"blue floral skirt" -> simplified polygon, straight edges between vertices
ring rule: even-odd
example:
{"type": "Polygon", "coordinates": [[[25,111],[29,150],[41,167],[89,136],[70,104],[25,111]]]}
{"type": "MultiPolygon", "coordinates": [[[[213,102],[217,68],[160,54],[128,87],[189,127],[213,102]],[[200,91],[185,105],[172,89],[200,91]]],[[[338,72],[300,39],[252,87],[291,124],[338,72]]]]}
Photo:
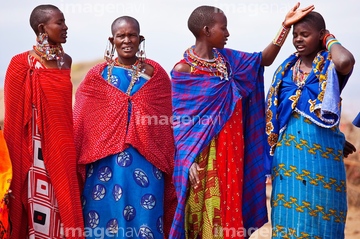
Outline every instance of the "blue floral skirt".
{"type": "Polygon", "coordinates": [[[118,154],[109,156],[90,164],[87,168],[87,176],[82,198],[83,202],[83,212],[85,223],[85,230],[86,238],[163,238],[163,212],[164,182],[163,173],[149,162],[134,148],[131,147],[118,154]]]}

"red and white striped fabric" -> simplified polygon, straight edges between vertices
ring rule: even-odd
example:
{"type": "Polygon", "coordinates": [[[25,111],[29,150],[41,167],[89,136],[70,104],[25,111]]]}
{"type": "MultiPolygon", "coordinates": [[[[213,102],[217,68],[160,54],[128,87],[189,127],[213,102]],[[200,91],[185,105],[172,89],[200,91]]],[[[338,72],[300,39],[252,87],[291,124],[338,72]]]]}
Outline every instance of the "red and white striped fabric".
{"type": "Polygon", "coordinates": [[[10,198],[10,218],[12,225],[12,238],[27,238],[29,224],[26,210],[28,189],[27,179],[29,170],[34,162],[33,157],[34,153],[32,137],[32,107],[36,107],[38,116],[36,122],[41,138],[42,155],[55,193],[62,222],[66,235],[68,231],[75,232],[67,238],[83,238],[83,226],[82,211],[77,173],[76,156],[73,138],[72,109],[72,85],[70,79],[70,70],[48,69],[38,69],[29,66],[28,58],[30,53],[24,52],[13,57],[10,63],[6,74],[4,88],[5,115],[4,122],[4,135],[8,145],[10,157],[13,165],[13,176],[11,187],[13,197],[10,198]]]}

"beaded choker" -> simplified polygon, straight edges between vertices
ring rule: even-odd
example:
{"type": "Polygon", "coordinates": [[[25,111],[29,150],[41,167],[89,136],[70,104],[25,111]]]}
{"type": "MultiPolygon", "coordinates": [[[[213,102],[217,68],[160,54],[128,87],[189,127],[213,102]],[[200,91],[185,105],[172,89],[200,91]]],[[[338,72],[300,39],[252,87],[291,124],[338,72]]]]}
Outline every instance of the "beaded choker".
{"type": "Polygon", "coordinates": [[[184,54],[184,58],[189,65],[190,63],[190,66],[202,71],[211,72],[209,73],[214,73],[214,75],[218,76],[222,79],[228,80],[228,73],[225,61],[221,54],[214,48],[213,51],[214,58],[210,59],[204,59],[198,56],[194,51],[194,45],[186,50],[184,54]]]}
{"type": "Polygon", "coordinates": [[[122,63],[120,63],[118,58],[116,58],[115,61],[115,66],[118,66],[129,69],[133,69],[138,66],[140,62],[138,58],[135,63],[132,65],[126,65],[122,63]]]}
{"type": "Polygon", "coordinates": [[[40,56],[40,57],[49,61],[57,60],[57,64],[58,66],[60,70],[64,63],[64,61],[63,57],[64,53],[62,46],[60,44],[58,45],[43,44],[37,43],[35,47],[34,45],[33,48],[36,54],[40,56]]]}

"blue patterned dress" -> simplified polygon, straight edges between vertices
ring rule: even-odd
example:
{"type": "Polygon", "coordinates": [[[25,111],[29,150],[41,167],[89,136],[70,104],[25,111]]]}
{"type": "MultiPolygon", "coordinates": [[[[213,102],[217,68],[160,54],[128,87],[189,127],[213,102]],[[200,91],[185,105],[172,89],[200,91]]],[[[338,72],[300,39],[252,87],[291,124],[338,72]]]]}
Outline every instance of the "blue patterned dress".
{"type": "Polygon", "coordinates": [[[338,127],[326,128],[319,127],[309,120],[297,113],[293,113],[284,132],[281,136],[276,148],[273,160],[273,185],[271,202],[272,208],[272,213],[271,217],[273,229],[273,238],[280,238],[339,239],[344,238],[344,232],[347,209],[346,196],[346,178],[343,157],[343,147],[345,140],[343,133],[341,133],[338,127]]]}
{"type": "Polygon", "coordinates": [[[268,154],[273,155],[272,168],[272,185],[271,210],[272,238],[339,239],[344,238],[345,221],[347,212],[346,177],[343,156],[343,150],[345,142],[345,138],[339,127],[341,107],[340,100],[341,89],[339,85],[338,75],[327,51],[320,51],[313,61],[312,71],[306,74],[300,70],[300,59],[296,53],[292,55],[282,63],[274,75],[274,79],[268,95],[267,128],[269,147],[268,154]]]}
{"type": "MultiPolygon", "coordinates": [[[[85,228],[86,238],[163,238],[163,204],[164,182],[163,173],[143,157],[134,147],[131,146],[118,154],[108,156],[88,165],[87,170],[87,175],[83,195],[83,212],[85,223],[85,228]]],[[[111,81],[112,85],[125,93],[131,81],[131,70],[115,66],[112,72],[114,77],[111,81]]],[[[148,80],[145,75],[141,75],[129,94],[132,95],[140,89],[148,80]]],[[[107,67],[103,71],[103,78],[106,79],[107,67]]],[[[129,103],[129,111],[131,111],[131,106],[129,103]]]]}

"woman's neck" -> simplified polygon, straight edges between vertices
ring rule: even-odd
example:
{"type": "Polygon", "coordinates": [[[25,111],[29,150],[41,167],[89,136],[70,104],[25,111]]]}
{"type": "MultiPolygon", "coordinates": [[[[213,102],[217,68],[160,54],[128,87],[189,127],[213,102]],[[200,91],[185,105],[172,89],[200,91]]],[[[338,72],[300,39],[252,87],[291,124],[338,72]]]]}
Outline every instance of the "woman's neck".
{"type": "Polygon", "coordinates": [[[136,64],[138,60],[138,58],[137,57],[129,58],[124,58],[118,57],[117,59],[118,63],[122,65],[126,65],[130,66],[136,64]]]}
{"type": "Polygon", "coordinates": [[[213,49],[213,48],[208,46],[208,45],[200,43],[196,43],[193,49],[194,53],[197,56],[202,59],[207,59],[209,60],[214,58],[213,49]]]}

